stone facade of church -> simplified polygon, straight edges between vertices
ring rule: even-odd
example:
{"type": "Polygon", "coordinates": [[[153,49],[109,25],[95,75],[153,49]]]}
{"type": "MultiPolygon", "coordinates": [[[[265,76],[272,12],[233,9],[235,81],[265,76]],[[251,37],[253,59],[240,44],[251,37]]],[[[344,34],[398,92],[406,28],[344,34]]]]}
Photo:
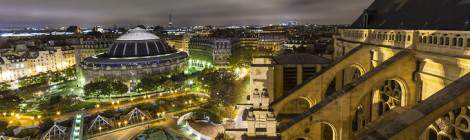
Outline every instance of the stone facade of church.
{"type": "Polygon", "coordinates": [[[324,68],[309,80],[304,82],[288,92],[284,92],[282,96],[276,98],[270,103],[269,108],[277,119],[277,137],[284,140],[347,140],[352,139],[375,140],[389,139],[400,140],[427,140],[454,139],[463,140],[470,139],[470,73],[470,15],[461,13],[470,13],[470,4],[462,4],[463,0],[448,1],[428,0],[416,0],[412,1],[400,0],[377,0],[352,24],[351,28],[339,29],[334,38],[334,63],[324,68]],[[427,9],[442,11],[435,14],[418,11],[427,9]]]}

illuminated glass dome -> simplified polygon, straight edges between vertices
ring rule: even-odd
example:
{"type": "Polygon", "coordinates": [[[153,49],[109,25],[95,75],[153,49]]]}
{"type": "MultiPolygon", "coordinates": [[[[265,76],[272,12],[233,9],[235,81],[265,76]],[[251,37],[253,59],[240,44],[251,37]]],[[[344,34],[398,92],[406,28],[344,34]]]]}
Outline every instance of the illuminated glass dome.
{"type": "Polygon", "coordinates": [[[124,57],[137,57],[152,56],[165,54],[177,52],[170,47],[162,40],[157,36],[151,33],[146,32],[146,30],[137,27],[137,28],[131,30],[127,33],[119,37],[111,47],[108,51],[108,57],[118,57],[116,58],[124,57]]]}

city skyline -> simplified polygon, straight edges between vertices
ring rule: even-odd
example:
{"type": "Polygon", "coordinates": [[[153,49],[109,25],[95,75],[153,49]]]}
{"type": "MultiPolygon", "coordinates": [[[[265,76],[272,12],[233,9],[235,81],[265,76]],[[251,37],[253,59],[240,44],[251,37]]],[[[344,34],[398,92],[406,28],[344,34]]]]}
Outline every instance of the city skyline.
{"type": "Polygon", "coordinates": [[[274,24],[290,20],[298,21],[303,24],[344,24],[351,23],[355,17],[373,1],[371,0],[294,0],[289,1],[279,0],[260,0],[256,1],[244,0],[230,0],[226,1],[200,0],[196,2],[186,0],[176,1],[165,1],[161,0],[153,1],[148,0],[136,1],[115,0],[113,1],[108,0],[96,2],[87,0],[83,1],[69,1],[47,0],[38,1],[30,0],[21,1],[5,0],[1,0],[0,11],[0,26],[55,26],[78,25],[82,26],[95,25],[136,25],[140,24],[149,25],[166,25],[168,22],[168,16],[171,12],[173,16],[173,24],[179,26],[202,25],[253,25],[274,24]]]}

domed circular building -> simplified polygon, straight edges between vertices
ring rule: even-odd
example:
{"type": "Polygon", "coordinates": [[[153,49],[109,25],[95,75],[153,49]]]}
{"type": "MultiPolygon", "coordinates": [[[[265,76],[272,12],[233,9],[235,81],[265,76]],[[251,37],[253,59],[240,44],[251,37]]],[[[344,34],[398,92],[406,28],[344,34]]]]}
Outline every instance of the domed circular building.
{"type": "Polygon", "coordinates": [[[103,76],[121,79],[130,79],[139,78],[144,76],[164,73],[182,71],[187,65],[188,54],[185,52],[179,52],[168,46],[166,42],[154,34],[146,32],[146,30],[139,28],[135,28],[116,39],[114,43],[106,53],[87,58],[81,63],[81,66],[87,79],[92,78],[90,79],[103,76]]]}

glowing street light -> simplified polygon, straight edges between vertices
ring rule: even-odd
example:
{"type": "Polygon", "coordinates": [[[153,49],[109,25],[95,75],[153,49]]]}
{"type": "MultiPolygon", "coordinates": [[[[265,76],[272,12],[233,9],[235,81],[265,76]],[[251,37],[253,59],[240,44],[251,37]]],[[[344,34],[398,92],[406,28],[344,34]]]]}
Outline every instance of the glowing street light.
{"type": "Polygon", "coordinates": [[[57,110],[56,115],[60,115],[61,113],[62,112],[58,111],[57,110]]]}

